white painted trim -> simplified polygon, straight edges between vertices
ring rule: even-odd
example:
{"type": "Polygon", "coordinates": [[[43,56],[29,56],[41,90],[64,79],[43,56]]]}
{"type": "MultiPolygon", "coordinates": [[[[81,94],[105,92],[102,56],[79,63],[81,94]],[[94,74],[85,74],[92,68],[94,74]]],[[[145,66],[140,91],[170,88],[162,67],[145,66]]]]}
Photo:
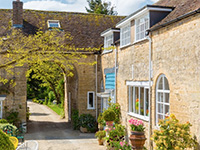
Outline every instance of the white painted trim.
{"type": "Polygon", "coordinates": [[[102,54],[102,55],[105,54],[113,52],[113,50],[104,50],[102,54]]]}
{"type": "Polygon", "coordinates": [[[0,119],[2,119],[3,113],[3,103],[2,102],[4,101],[0,101],[0,106],[1,110],[0,119]]]}
{"type": "MultiPolygon", "coordinates": [[[[133,86],[144,87],[146,87],[144,88],[149,87],[149,81],[126,81],[126,85],[129,86],[133,86]]],[[[151,80],[151,85],[152,87],[153,83],[151,80]]]]}
{"type": "Polygon", "coordinates": [[[109,35],[114,33],[112,32],[120,32],[120,30],[111,30],[113,29],[106,31],[108,32],[102,33],[101,32],[101,36],[104,36],[102,37],[109,35]]]}
{"type": "Polygon", "coordinates": [[[130,115],[130,116],[138,118],[142,120],[149,121],[149,117],[147,116],[143,116],[138,114],[132,113],[134,112],[129,112],[128,115],[130,115]]]}
{"type": "Polygon", "coordinates": [[[95,92],[93,91],[88,91],[87,94],[87,109],[95,109],[95,101],[94,103],[95,99],[95,92]],[[89,94],[92,93],[93,93],[93,107],[89,107],[89,94]]]}
{"type": "Polygon", "coordinates": [[[51,21],[58,22],[58,28],[61,28],[60,21],[58,20],[47,20],[47,24],[49,29],[50,27],[49,22],[51,21]]]}
{"type": "Polygon", "coordinates": [[[122,22],[121,22],[115,26],[118,28],[120,28],[129,22],[130,22],[138,17],[139,17],[144,14],[148,12],[149,11],[164,11],[169,12],[167,11],[172,11],[172,9],[168,8],[153,8],[155,7],[151,8],[153,7],[146,8],[148,7],[145,8],[134,15],[129,18],[128,17],[130,16],[126,17],[128,18],[126,19],[122,22]]]}

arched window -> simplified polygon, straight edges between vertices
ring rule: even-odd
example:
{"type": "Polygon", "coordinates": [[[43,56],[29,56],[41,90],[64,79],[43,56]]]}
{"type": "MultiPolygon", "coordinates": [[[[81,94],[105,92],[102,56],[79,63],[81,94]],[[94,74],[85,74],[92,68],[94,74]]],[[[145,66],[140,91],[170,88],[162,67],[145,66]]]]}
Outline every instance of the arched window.
{"type": "Polygon", "coordinates": [[[156,124],[158,124],[159,120],[164,119],[165,119],[165,117],[169,115],[170,111],[170,93],[169,84],[167,79],[165,75],[163,74],[161,75],[160,75],[157,81],[156,90],[156,124]]]}

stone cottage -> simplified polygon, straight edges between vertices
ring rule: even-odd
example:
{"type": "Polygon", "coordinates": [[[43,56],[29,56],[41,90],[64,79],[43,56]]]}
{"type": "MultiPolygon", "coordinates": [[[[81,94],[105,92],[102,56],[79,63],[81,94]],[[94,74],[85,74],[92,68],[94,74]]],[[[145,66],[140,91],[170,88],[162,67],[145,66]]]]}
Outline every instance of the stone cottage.
{"type": "Polygon", "coordinates": [[[133,118],[143,120],[146,128],[145,132],[147,139],[145,145],[149,149],[153,146],[150,140],[153,130],[157,128],[159,119],[163,119],[171,113],[175,114],[178,119],[182,122],[188,121],[192,124],[191,133],[196,136],[200,144],[200,71],[199,67],[200,59],[199,35],[200,17],[200,1],[196,1],[184,0],[180,1],[176,0],[161,0],[152,5],[148,5],[136,11],[118,23],[116,24],[116,28],[111,28],[101,33],[104,38],[104,46],[108,47],[114,44],[117,49],[105,50],[102,54],[102,70],[104,77],[105,91],[98,95],[106,102],[111,92],[109,91],[114,91],[113,96],[117,102],[121,105],[122,113],[122,123],[129,129],[128,119],[133,118]],[[106,85],[112,83],[107,79],[110,73],[113,75],[112,81],[113,87],[111,88],[106,85]],[[120,34],[120,39],[113,38],[120,34]]]}
{"type": "MultiPolygon", "coordinates": [[[[47,11],[25,10],[23,8],[23,3],[18,0],[13,2],[13,10],[5,9],[0,9],[0,36],[3,36],[10,32],[14,28],[19,28],[23,33],[28,34],[35,34],[40,27],[44,31],[51,29],[52,27],[61,29],[64,32],[69,32],[73,38],[73,43],[75,47],[84,48],[101,48],[103,44],[103,37],[100,37],[100,33],[109,28],[114,26],[114,25],[125,17],[115,16],[100,15],[84,13],[65,12],[47,11]],[[11,25],[11,28],[8,26],[11,25]]],[[[66,108],[65,107],[66,118],[70,120],[70,117],[72,108],[79,110],[80,114],[85,113],[89,113],[96,116],[100,108],[100,100],[97,99],[96,94],[99,89],[100,91],[100,83],[102,75],[100,61],[101,63],[100,55],[100,51],[96,52],[85,52],[81,51],[88,56],[83,62],[93,63],[93,62],[97,61],[97,65],[82,65],[74,64],[74,76],[68,78],[68,101],[65,102],[66,108]]],[[[0,118],[5,117],[5,108],[9,110],[14,109],[18,110],[21,121],[26,122],[26,111],[27,103],[26,101],[27,89],[25,73],[27,67],[15,67],[16,72],[20,72],[20,74],[15,74],[11,77],[16,83],[15,87],[11,88],[7,85],[1,84],[0,91],[2,95],[7,95],[5,100],[1,101],[5,98],[0,98],[1,103],[0,102],[1,113],[0,118]],[[8,91],[6,94],[4,89],[8,91]]],[[[1,70],[1,75],[5,77],[6,76],[5,71],[1,70]]],[[[2,52],[0,57],[3,55],[2,52]]]]}

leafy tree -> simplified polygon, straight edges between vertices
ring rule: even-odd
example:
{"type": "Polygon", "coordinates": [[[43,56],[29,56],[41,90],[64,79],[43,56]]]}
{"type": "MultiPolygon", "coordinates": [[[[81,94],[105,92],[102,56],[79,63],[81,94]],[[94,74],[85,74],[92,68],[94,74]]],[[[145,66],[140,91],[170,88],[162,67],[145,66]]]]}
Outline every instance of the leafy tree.
{"type": "Polygon", "coordinates": [[[118,12],[114,11],[114,7],[112,5],[111,7],[111,2],[104,2],[101,0],[87,0],[89,7],[89,8],[86,7],[87,12],[90,13],[100,14],[111,15],[117,15],[117,13],[118,12]]]}
{"type": "MultiPolygon", "coordinates": [[[[1,62],[0,66],[1,72],[5,72],[3,76],[7,78],[2,77],[2,74],[0,74],[0,82],[8,83],[9,79],[14,80],[14,75],[18,72],[15,72],[14,67],[31,66],[35,66],[31,68],[34,71],[41,70],[42,72],[46,69],[53,72],[51,69],[61,68],[62,73],[64,81],[65,102],[66,102],[65,106],[67,106],[67,77],[73,75],[72,71],[74,63],[81,64],[86,64],[79,59],[87,57],[81,52],[86,51],[92,51],[99,50],[99,48],[76,48],[72,42],[73,37],[68,33],[57,30],[45,31],[46,32],[40,31],[33,35],[24,35],[21,30],[16,29],[12,29],[11,33],[3,37],[0,37],[0,48],[1,48],[0,52],[1,62]]],[[[44,76],[45,74],[48,78],[53,74],[45,72],[44,76]]],[[[87,63],[87,65],[92,65],[96,63],[94,62],[90,63],[87,63]]]]}

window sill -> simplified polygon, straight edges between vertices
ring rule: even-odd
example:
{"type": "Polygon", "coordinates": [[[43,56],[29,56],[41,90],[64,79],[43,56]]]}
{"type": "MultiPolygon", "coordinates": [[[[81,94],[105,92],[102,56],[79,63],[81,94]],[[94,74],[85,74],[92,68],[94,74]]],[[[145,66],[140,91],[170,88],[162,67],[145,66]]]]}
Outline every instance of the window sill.
{"type": "Polygon", "coordinates": [[[144,41],[149,40],[147,38],[143,38],[143,39],[138,40],[133,43],[133,45],[144,41]]]}
{"type": "Polygon", "coordinates": [[[121,48],[119,49],[123,49],[128,47],[131,46],[131,43],[127,44],[119,47],[121,48]]]}
{"type": "Polygon", "coordinates": [[[104,50],[102,54],[102,55],[113,52],[113,50],[105,50],[107,51],[104,50]]]}
{"type": "Polygon", "coordinates": [[[89,110],[95,110],[95,108],[86,108],[89,110]]]}
{"type": "Polygon", "coordinates": [[[148,116],[144,116],[130,112],[129,111],[128,115],[134,117],[135,117],[142,120],[147,121],[149,121],[149,117],[148,116]]]}

